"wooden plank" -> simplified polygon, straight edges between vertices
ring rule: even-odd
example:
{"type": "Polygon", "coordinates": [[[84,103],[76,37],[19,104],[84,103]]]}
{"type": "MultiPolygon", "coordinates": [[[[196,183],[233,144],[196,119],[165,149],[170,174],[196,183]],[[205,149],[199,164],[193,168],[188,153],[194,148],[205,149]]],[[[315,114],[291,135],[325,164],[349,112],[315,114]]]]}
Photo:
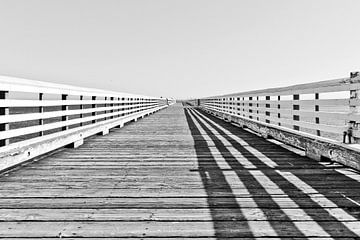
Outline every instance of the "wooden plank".
{"type": "MultiPolygon", "coordinates": [[[[227,208],[201,209],[196,208],[190,209],[102,209],[42,209],[0,209],[0,222],[37,221],[64,221],[68,222],[75,221],[94,222],[103,221],[180,221],[182,222],[187,221],[287,221],[290,216],[297,221],[307,221],[306,216],[302,215],[295,209],[262,209],[252,208],[242,209],[242,212],[236,211],[227,208]],[[214,216],[211,216],[211,211],[215,211],[218,213],[214,216]],[[265,215],[261,214],[265,211],[265,215]]],[[[320,209],[313,209],[314,221],[333,221],[332,217],[324,211],[320,209]]],[[[360,209],[349,209],[354,214],[360,214],[360,209]]],[[[352,221],[352,218],[344,218],[343,221],[352,221]]],[[[338,211],[341,209],[332,209],[327,209],[338,211]]]]}
{"type": "MultiPolygon", "coordinates": [[[[111,237],[177,237],[213,237],[217,236],[226,237],[276,237],[280,236],[291,237],[298,237],[297,231],[292,231],[292,224],[288,222],[273,222],[274,228],[279,230],[279,232],[271,231],[267,227],[268,221],[255,221],[251,222],[237,221],[207,222],[199,222],[193,221],[191,222],[112,222],[75,222],[72,224],[65,222],[24,222],[12,223],[10,222],[0,225],[0,237],[72,237],[76,236],[87,237],[96,237],[100,238],[111,237]],[[224,230],[217,232],[214,228],[214,224],[220,224],[224,226],[224,230]],[[251,231],[248,226],[251,224],[256,232],[251,231]],[[226,229],[231,229],[231,231],[226,231],[226,229]]],[[[329,222],[325,223],[332,229],[332,236],[337,237],[356,237],[357,235],[346,231],[344,227],[337,229],[337,222],[329,222]]],[[[329,235],[322,234],[312,228],[314,222],[310,221],[299,221],[298,223],[308,228],[307,236],[328,237],[329,235]]],[[[355,228],[359,222],[349,222],[355,228]]]]}
{"type": "MultiPolygon", "coordinates": [[[[66,198],[59,197],[57,198],[0,198],[0,208],[17,209],[40,208],[55,209],[76,209],[93,208],[116,209],[122,208],[129,209],[127,208],[146,209],[150,208],[159,209],[181,209],[204,208],[209,208],[207,197],[185,197],[181,198],[181,202],[178,198],[168,198],[164,197],[160,198],[156,197],[147,198],[141,197],[128,198],[116,197],[108,198],[104,197],[96,198],[92,197],[86,198],[81,197],[77,198],[72,197],[66,198]]],[[[282,203],[282,208],[298,209],[301,205],[301,209],[312,209],[316,208],[320,209],[325,208],[359,208],[359,197],[352,197],[354,201],[347,200],[343,197],[328,197],[332,202],[336,202],[336,205],[329,202],[320,207],[317,202],[305,197],[298,197],[290,201],[288,197],[279,196],[275,198],[282,203]],[[293,201],[295,201],[299,206],[294,206],[293,201]]],[[[279,208],[278,204],[275,202],[268,196],[266,197],[259,197],[255,198],[251,197],[219,197],[215,198],[217,207],[222,208],[239,209],[238,201],[241,201],[241,208],[250,208],[273,209],[279,208]]],[[[320,201],[324,197],[314,195],[313,198],[320,201]]],[[[98,188],[102,188],[101,184],[98,188]]]]}
{"type": "MultiPolygon", "coordinates": [[[[209,197],[203,188],[188,188],[185,186],[177,188],[161,188],[158,186],[154,186],[146,188],[141,186],[132,188],[128,187],[123,188],[117,187],[104,188],[100,189],[96,186],[89,186],[85,188],[70,188],[66,186],[64,186],[57,188],[52,188],[48,187],[28,189],[30,188],[20,188],[4,189],[0,190],[0,198],[4,198],[8,199],[13,198],[55,198],[59,197],[70,198],[81,198],[79,197],[88,198],[95,197],[102,198],[132,198],[139,197],[150,198],[154,197],[165,198],[174,198],[195,197],[204,198],[209,197]]],[[[228,192],[223,192],[223,186],[213,186],[212,197],[216,198],[218,197],[257,198],[269,197],[263,188],[257,187],[251,189],[255,192],[250,194],[247,190],[240,187],[232,186],[236,193],[228,192]]],[[[331,198],[342,197],[346,196],[351,198],[356,197],[357,200],[360,195],[359,192],[350,187],[345,188],[339,187],[335,188],[326,188],[316,187],[323,195],[331,198]]],[[[303,193],[293,188],[283,188],[286,192],[286,194],[277,194],[276,197],[288,197],[293,198],[302,197],[303,193]]],[[[63,180],[65,181],[72,182],[65,179],[63,180]]],[[[118,179],[114,178],[114,182],[118,179]]],[[[351,209],[356,210],[356,208],[351,209]]]]}
{"type": "MultiPolygon", "coordinates": [[[[141,240],[164,240],[164,238],[148,237],[150,238],[144,237],[139,238],[133,237],[129,238],[123,238],[121,239],[141,240]]],[[[67,237],[68,240],[96,240],[105,239],[103,238],[93,238],[73,237],[67,237]]],[[[327,237],[309,237],[306,239],[313,240],[333,240],[333,238],[327,237]]],[[[197,240],[217,240],[220,238],[212,237],[204,237],[206,238],[200,237],[196,237],[197,240]]],[[[192,240],[195,238],[189,237],[171,237],[171,239],[178,240],[176,239],[187,240],[192,240]]],[[[298,238],[290,238],[284,237],[278,238],[274,237],[273,240],[291,240],[296,239],[298,238]]],[[[44,240],[57,240],[60,238],[56,237],[58,238],[32,238],[39,240],[39,239],[44,240]]],[[[28,240],[28,238],[8,238],[6,239],[13,240],[28,240]]],[[[244,240],[249,240],[253,238],[244,237],[246,238],[244,238],[240,237],[235,239],[244,240]]],[[[115,238],[107,237],[106,240],[117,240],[120,238],[115,238]]],[[[257,239],[262,239],[258,237],[257,237],[257,239]]],[[[267,239],[266,237],[263,239],[267,239]]],[[[302,238],[297,239],[299,240],[302,238]]]]}

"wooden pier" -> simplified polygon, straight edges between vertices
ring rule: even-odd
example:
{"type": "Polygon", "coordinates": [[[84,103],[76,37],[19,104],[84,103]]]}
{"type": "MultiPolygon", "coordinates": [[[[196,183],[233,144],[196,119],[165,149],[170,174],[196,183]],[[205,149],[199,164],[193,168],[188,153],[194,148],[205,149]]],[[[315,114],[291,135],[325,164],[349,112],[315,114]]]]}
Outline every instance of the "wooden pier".
{"type": "Polygon", "coordinates": [[[122,238],[141,239],[173,239],[195,238],[212,239],[235,238],[272,238],[276,239],[305,238],[339,239],[360,237],[360,173],[337,163],[316,162],[303,154],[278,142],[260,137],[231,123],[223,121],[197,108],[176,104],[138,121],[127,124],[122,128],[111,129],[108,135],[90,137],[77,149],[64,148],[3,173],[0,177],[0,237],[8,239],[118,239],[122,238]]]}

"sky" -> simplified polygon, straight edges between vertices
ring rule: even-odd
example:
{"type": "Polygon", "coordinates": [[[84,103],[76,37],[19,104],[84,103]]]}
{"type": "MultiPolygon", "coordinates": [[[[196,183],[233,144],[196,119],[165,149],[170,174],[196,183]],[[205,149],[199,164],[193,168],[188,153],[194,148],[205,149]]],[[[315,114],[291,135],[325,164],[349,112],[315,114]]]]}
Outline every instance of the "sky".
{"type": "Polygon", "coordinates": [[[360,0],[355,0],[0,0],[0,75],[19,77],[50,82],[60,83],[154,96],[173,97],[178,99],[193,98],[312,82],[347,77],[351,71],[360,71],[360,0]]]}

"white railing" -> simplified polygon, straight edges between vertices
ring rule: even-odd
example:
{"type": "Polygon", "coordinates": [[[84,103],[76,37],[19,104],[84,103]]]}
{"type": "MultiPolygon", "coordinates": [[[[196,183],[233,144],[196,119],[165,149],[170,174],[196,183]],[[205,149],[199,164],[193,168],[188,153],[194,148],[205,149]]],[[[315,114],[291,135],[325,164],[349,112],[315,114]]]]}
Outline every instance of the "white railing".
{"type": "Polygon", "coordinates": [[[284,127],[345,142],[359,142],[360,136],[359,130],[360,116],[359,110],[360,102],[360,79],[357,73],[353,73],[351,78],[347,78],[285,87],[239,93],[200,99],[200,105],[209,110],[215,111],[233,116],[237,116],[254,120],[260,122],[284,127]]]}
{"type": "Polygon", "coordinates": [[[360,170],[360,120],[360,76],[359,72],[350,73],[350,78],[346,78],[299,85],[238,93],[190,100],[188,104],[199,106],[206,111],[223,119],[234,122],[243,127],[251,129],[264,137],[270,137],[283,142],[305,150],[307,156],[319,160],[325,157],[360,170]]]}
{"type": "Polygon", "coordinates": [[[96,134],[107,134],[112,127],[122,127],[126,122],[133,121],[162,109],[174,103],[173,99],[153,97],[86,88],[8,77],[0,77],[0,170],[10,166],[63,146],[69,146],[76,147],[82,144],[84,138],[96,134]],[[22,156],[15,160],[8,158],[12,156],[22,156]],[[5,163],[10,160],[11,164],[5,163]]]}

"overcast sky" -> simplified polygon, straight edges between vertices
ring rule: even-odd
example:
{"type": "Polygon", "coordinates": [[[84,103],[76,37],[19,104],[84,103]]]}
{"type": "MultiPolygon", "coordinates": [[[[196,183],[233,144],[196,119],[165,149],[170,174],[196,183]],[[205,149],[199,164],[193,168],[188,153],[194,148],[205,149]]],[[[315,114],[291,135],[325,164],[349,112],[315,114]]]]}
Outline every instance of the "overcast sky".
{"type": "Polygon", "coordinates": [[[352,71],[360,70],[360,0],[141,0],[0,0],[0,75],[14,76],[46,81],[150,95],[181,98],[205,96],[244,91],[345,77],[352,71]]]}

